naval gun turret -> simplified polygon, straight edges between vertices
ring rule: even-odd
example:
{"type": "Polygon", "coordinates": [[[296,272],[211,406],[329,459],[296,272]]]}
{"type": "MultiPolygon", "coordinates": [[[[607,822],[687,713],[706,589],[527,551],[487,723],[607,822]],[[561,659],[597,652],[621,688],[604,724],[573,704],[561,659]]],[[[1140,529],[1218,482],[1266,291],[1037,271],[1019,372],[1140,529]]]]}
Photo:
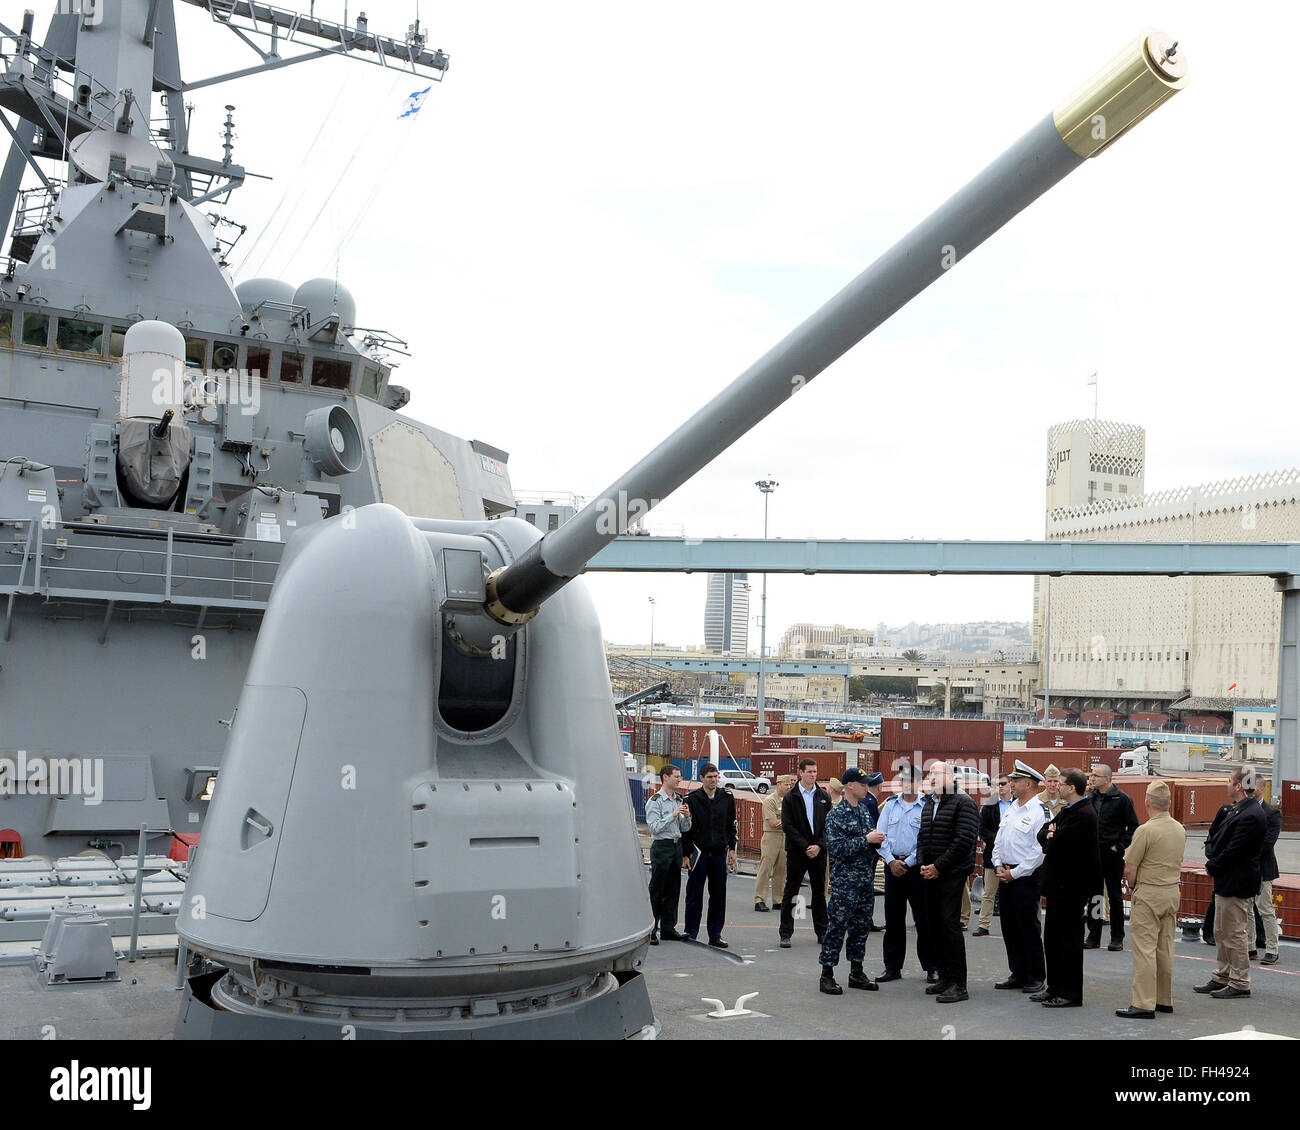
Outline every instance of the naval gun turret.
{"type": "Polygon", "coordinates": [[[253,656],[180,918],[179,934],[201,966],[188,981],[176,1033],[183,1036],[324,1038],[359,1037],[630,1036],[654,1022],[640,967],[653,926],[616,733],[599,622],[579,576],[593,554],[1083,161],[1101,151],[1186,83],[1184,55],[1167,36],[1149,31],[561,528],[544,536],[517,519],[474,522],[411,519],[390,505],[372,505],[321,522],[289,543],[253,656]]]}

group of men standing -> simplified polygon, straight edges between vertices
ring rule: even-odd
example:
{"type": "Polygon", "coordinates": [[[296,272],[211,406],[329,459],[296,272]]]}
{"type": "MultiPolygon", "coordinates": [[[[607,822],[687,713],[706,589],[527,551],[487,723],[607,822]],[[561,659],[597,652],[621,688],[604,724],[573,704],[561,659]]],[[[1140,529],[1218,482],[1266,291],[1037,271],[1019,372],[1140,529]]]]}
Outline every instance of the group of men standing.
{"type": "MultiPolygon", "coordinates": [[[[877,811],[873,789],[883,778],[851,767],[844,773],[839,804],[817,782],[816,761],[800,762],[798,780],[783,776],[763,803],[762,859],[755,890],[755,910],[765,911],[769,888],[780,893],[779,946],[790,948],[802,881],[808,877],[811,918],[820,948],[820,992],[842,994],[834,975],[843,948],[850,964],[849,987],[868,990],[901,978],[906,952],[906,917],[909,906],[917,929],[917,957],[926,974],[926,992],[945,1004],[968,1000],[963,901],[975,862],[977,840],[983,844],[985,884],[978,936],[985,935],[997,896],[1010,975],[994,987],[1017,991],[1050,1008],[1082,1007],[1084,950],[1098,948],[1108,920],[1112,952],[1124,949],[1123,880],[1131,891],[1132,1003],[1116,1016],[1148,1020],[1172,1010],[1172,970],[1186,830],[1170,815],[1170,785],[1157,779],[1145,790],[1146,822],[1139,824],[1132,800],[1113,783],[1108,766],[1041,773],[1020,761],[998,780],[998,794],[981,807],[962,790],[949,763],[935,763],[920,790],[921,771],[904,762],[897,776],[898,789],[877,811]],[[863,969],[878,860],[885,866],[884,969],[873,982],[863,969]]],[[[724,948],[725,879],[736,855],[735,801],[718,786],[718,769],[707,762],[701,769],[702,786],[681,803],[675,792],[681,774],[672,766],[661,771],[662,789],[646,803],[652,842],[651,899],[659,938],[674,940],[681,865],[689,867],[684,937],[696,938],[707,880],[709,944],[724,948]]],[[[1223,999],[1248,996],[1253,911],[1267,890],[1278,869],[1272,851],[1281,819],[1255,798],[1252,771],[1238,768],[1230,777],[1231,802],[1219,810],[1206,841],[1207,871],[1215,880],[1214,917],[1219,963],[1209,981],[1194,991],[1223,999]]],[[[1265,959],[1276,962],[1276,920],[1265,959]]]]}

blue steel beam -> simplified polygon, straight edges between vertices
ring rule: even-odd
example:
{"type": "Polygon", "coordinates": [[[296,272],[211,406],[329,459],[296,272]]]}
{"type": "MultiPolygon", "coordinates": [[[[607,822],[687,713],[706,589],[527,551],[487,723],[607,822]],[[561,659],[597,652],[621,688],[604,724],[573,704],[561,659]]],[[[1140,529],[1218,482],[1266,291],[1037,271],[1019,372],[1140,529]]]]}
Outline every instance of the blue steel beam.
{"type": "Polygon", "coordinates": [[[1007,541],[921,541],[697,539],[623,536],[606,545],[586,567],[589,572],[713,572],[871,574],[1033,575],[1264,576],[1280,578],[1300,575],[1300,542],[1262,543],[1007,541]]]}

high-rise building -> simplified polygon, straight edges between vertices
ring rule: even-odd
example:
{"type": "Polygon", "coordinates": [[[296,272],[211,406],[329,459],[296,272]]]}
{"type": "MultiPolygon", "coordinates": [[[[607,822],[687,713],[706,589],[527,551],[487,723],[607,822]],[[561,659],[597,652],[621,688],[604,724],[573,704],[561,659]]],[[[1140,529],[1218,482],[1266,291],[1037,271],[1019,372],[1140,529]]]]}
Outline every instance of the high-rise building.
{"type": "Polygon", "coordinates": [[[705,646],[708,651],[725,655],[742,656],[747,654],[749,610],[749,586],[746,573],[709,574],[704,618],[705,646]]]}

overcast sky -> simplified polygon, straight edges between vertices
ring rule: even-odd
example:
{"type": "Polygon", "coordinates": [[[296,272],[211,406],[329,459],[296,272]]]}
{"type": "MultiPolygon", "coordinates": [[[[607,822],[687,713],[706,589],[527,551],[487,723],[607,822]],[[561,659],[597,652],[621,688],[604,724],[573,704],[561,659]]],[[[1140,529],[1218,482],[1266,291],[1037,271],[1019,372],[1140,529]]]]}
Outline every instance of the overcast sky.
{"type": "MultiPolygon", "coordinates": [[[[762,498],[753,481],[774,476],[770,533],[786,538],[1041,538],[1047,427],[1094,412],[1088,374],[1100,372],[1100,416],[1146,427],[1148,491],[1296,464],[1294,83],[1279,56],[1296,31],[1296,11],[1279,5],[1095,3],[1080,9],[1039,4],[683,3],[423,3],[420,14],[452,65],[414,120],[397,120],[403,98],[424,83],[333,58],[194,93],[193,152],[218,157],[224,102],[236,104],[236,161],[275,178],[238,191],[226,211],[251,229],[234,258],[237,279],[264,272],[296,282],[335,270],[357,298],[359,321],[409,339],[412,354],[394,378],[414,391],[408,412],[450,432],[506,449],[514,488],[595,494],[1073,91],[1149,22],[1178,37],[1192,68],[1189,87],[1019,217],[654,511],[652,524],[701,536],[761,535],[762,498]]],[[[857,623],[1030,618],[1031,583],[1024,579],[771,578],[769,640],[795,620],[857,623]]],[[[705,577],[602,576],[590,579],[608,640],[647,641],[652,594],[657,642],[701,642],[705,577]]],[[[200,9],[179,11],[186,78],[249,64],[255,57],[200,9]]],[[[414,0],[356,0],[375,30],[403,35],[414,0]]],[[[316,14],[342,17],[343,0],[317,0],[316,14]]]]}

